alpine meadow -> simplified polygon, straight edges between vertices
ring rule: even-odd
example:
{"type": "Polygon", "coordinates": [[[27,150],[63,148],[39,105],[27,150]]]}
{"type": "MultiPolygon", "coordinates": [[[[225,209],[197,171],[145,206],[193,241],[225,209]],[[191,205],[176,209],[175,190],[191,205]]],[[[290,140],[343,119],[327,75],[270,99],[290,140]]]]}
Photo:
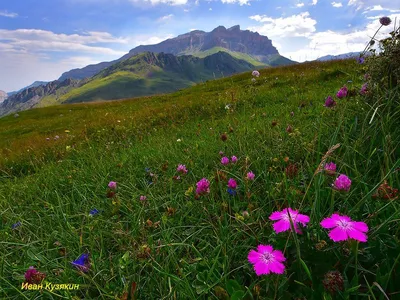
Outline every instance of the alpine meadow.
{"type": "Polygon", "coordinates": [[[195,31],[177,38],[214,42],[219,35],[264,42],[263,46],[246,53],[233,42],[184,49],[172,47],[176,40],[171,39],[154,46],[140,46],[119,60],[71,71],[58,81],[42,83],[10,96],[2,103],[6,115],[0,118],[0,299],[299,299],[400,299],[400,26],[387,16],[376,20],[374,37],[365,36],[366,48],[355,58],[297,63],[281,55],[273,47],[270,53],[260,54],[272,42],[264,37],[240,29],[219,27],[210,33],[195,31]],[[390,25],[394,30],[377,40],[377,34],[390,25]]]}

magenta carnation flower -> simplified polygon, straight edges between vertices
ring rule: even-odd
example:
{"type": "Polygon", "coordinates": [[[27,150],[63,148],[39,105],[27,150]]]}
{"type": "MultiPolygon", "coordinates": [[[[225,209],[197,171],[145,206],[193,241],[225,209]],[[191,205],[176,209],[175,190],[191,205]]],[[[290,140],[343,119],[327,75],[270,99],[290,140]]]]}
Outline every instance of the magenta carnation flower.
{"type": "Polygon", "coordinates": [[[232,156],[231,158],[231,162],[234,163],[236,163],[238,159],[237,158],[236,156],[232,156]]]}
{"type": "Polygon", "coordinates": [[[202,178],[198,183],[197,181],[196,187],[197,185],[196,192],[196,193],[200,195],[203,194],[208,194],[210,191],[209,186],[210,188],[210,183],[206,178],[202,178]]]}
{"type": "Polygon", "coordinates": [[[330,107],[328,108],[335,106],[336,104],[336,103],[331,96],[328,96],[325,101],[325,102],[324,106],[326,107],[330,107]]]}
{"type": "Polygon", "coordinates": [[[249,180],[254,180],[255,178],[255,174],[251,171],[247,173],[246,179],[249,180]]]}
{"type": "Polygon", "coordinates": [[[301,223],[303,227],[304,226],[308,223],[310,219],[308,215],[299,214],[297,210],[292,210],[291,208],[287,208],[280,211],[282,212],[277,211],[272,213],[269,218],[271,220],[276,221],[278,221],[273,224],[274,231],[277,233],[287,231],[291,228],[290,221],[290,217],[291,218],[294,226],[295,231],[300,234],[302,233],[297,223],[301,223]]]}
{"type": "Polygon", "coordinates": [[[177,168],[177,172],[178,172],[186,174],[188,171],[189,170],[187,170],[185,165],[179,164],[177,168]]]}
{"type": "Polygon", "coordinates": [[[348,90],[346,86],[344,86],[338,91],[336,96],[340,99],[341,99],[347,96],[347,94],[348,90]]]}
{"type": "Polygon", "coordinates": [[[336,179],[333,185],[334,189],[341,191],[349,191],[351,186],[351,180],[345,175],[344,174],[340,174],[336,179]]]}
{"type": "Polygon", "coordinates": [[[390,18],[385,16],[386,17],[381,17],[379,20],[381,25],[386,26],[390,25],[391,24],[391,20],[390,18]]]}
{"type": "Polygon", "coordinates": [[[108,185],[109,188],[112,189],[116,189],[117,187],[117,182],[111,181],[110,181],[108,185]]]}
{"type": "Polygon", "coordinates": [[[225,165],[229,164],[229,158],[227,157],[222,157],[221,160],[221,164],[225,165]]]}
{"type": "Polygon", "coordinates": [[[328,218],[323,219],[320,224],[323,228],[328,229],[332,229],[329,234],[329,237],[335,242],[344,241],[349,239],[353,239],[357,240],[361,242],[367,242],[367,237],[366,232],[368,232],[368,227],[366,223],[362,222],[358,222],[352,221],[350,217],[346,216],[341,216],[338,214],[332,214],[332,216],[328,218]]]}
{"type": "Polygon", "coordinates": [[[228,187],[232,189],[236,189],[237,187],[237,181],[236,183],[235,179],[231,178],[228,180],[228,187]]]}
{"type": "Polygon", "coordinates": [[[274,250],[271,245],[258,245],[257,251],[251,250],[248,255],[248,260],[254,267],[257,276],[265,275],[273,273],[280,274],[284,274],[285,267],[282,262],[286,260],[282,252],[278,250],[274,250]]]}

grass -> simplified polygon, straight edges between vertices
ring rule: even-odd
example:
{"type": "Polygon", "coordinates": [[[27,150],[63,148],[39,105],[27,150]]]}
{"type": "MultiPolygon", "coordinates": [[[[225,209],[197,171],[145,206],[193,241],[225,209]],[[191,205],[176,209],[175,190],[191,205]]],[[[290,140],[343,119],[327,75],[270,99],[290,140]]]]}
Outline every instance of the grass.
{"type": "Polygon", "coordinates": [[[261,70],[261,76],[253,83],[249,72],[226,78],[205,82],[175,93],[115,102],[64,105],[21,112],[18,118],[11,116],[0,119],[1,178],[0,193],[1,226],[0,235],[0,299],[18,299],[42,297],[49,299],[128,299],[354,299],[358,298],[383,299],[399,297],[400,207],[398,199],[384,200],[371,197],[385,179],[391,187],[399,187],[399,112],[398,94],[388,94],[372,104],[359,95],[338,100],[335,109],[323,108],[324,99],[345,84],[352,90],[361,88],[363,74],[360,66],[352,60],[326,62],[315,62],[261,70]],[[348,215],[354,220],[366,222],[369,228],[367,243],[346,242],[334,243],[318,222],[335,212],[348,215]],[[246,255],[260,244],[270,244],[285,253],[285,275],[266,275],[257,277],[246,255]],[[272,212],[288,206],[310,216],[310,222],[301,235],[274,232],[268,218],[272,212]],[[30,291],[21,289],[25,271],[30,265],[47,274],[46,282],[82,284],[79,290],[30,291]],[[337,143],[341,145],[326,159],[337,164],[339,173],[347,174],[352,180],[351,190],[345,194],[330,188],[335,177],[315,172],[326,152],[337,143]],[[323,288],[324,273],[338,270],[344,279],[344,288],[333,296],[323,288]],[[80,273],[70,263],[83,253],[90,253],[91,268],[88,273],[80,273]],[[195,197],[196,182],[204,177],[211,181],[210,195],[195,197]],[[229,196],[225,187],[228,178],[235,178],[239,185],[237,196],[229,196]],[[239,157],[237,164],[221,165],[219,151],[239,157]],[[115,197],[107,198],[107,183],[115,180],[118,185],[115,197]],[[177,164],[185,164],[190,172],[175,180],[177,164]],[[251,170],[257,175],[254,181],[245,181],[245,174],[251,170]],[[101,213],[89,218],[89,210],[97,208],[101,213]],[[287,172],[289,165],[295,165],[299,172],[287,172]],[[220,139],[223,132],[228,136],[225,142],[220,139]],[[147,201],[139,201],[141,195],[146,195],[147,201]],[[20,220],[21,226],[11,229],[20,220]],[[292,132],[286,130],[290,124],[292,132]]]}

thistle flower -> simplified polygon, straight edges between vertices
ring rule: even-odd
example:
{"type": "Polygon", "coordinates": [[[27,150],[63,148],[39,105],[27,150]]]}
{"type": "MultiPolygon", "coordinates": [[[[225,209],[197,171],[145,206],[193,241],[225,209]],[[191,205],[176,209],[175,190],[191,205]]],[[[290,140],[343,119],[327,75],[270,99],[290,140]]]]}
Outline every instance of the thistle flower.
{"type": "Polygon", "coordinates": [[[177,172],[183,173],[184,174],[188,173],[188,170],[187,170],[185,165],[179,164],[177,168],[177,172]]]}
{"type": "Polygon", "coordinates": [[[291,228],[290,219],[292,220],[294,227],[295,231],[300,234],[302,233],[298,225],[299,222],[302,226],[306,226],[310,219],[309,216],[301,214],[296,210],[292,210],[291,208],[286,208],[281,211],[277,211],[272,213],[269,218],[271,220],[276,221],[278,221],[273,224],[274,231],[277,233],[287,231],[291,228]]]}
{"type": "Polygon", "coordinates": [[[79,258],[72,262],[70,263],[74,266],[79,270],[83,272],[87,272],[90,269],[89,254],[82,254],[79,258]]]}
{"type": "Polygon", "coordinates": [[[342,174],[340,174],[336,179],[333,185],[333,188],[340,191],[349,191],[351,186],[351,180],[346,175],[342,174]]]}
{"type": "Polygon", "coordinates": [[[117,182],[111,181],[110,181],[108,185],[109,188],[112,189],[116,189],[117,187],[117,182]]]}
{"type": "Polygon", "coordinates": [[[196,192],[199,195],[206,194],[210,193],[210,188],[209,190],[210,184],[210,183],[206,178],[202,178],[198,183],[197,181],[196,187],[197,185],[196,192]]]}
{"type": "Polygon", "coordinates": [[[231,178],[228,180],[228,187],[232,189],[236,189],[237,187],[237,181],[236,183],[235,179],[231,178]]]}
{"type": "Polygon", "coordinates": [[[231,158],[231,162],[234,163],[236,163],[238,159],[237,158],[236,156],[232,156],[231,158]]]}
{"type": "Polygon", "coordinates": [[[361,242],[367,242],[367,237],[366,232],[368,232],[368,227],[366,223],[362,222],[358,222],[352,221],[350,217],[344,215],[342,216],[338,214],[332,214],[332,216],[327,218],[323,219],[320,224],[323,228],[328,229],[332,229],[329,234],[329,237],[335,242],[344,241],[349,239],[353,239],[357,240],[361,242]]]}
{"type": "Polygon", "coordinates": [[[385,17],[381,17],[379,20],[380,24],[383,26],[387,26],[391,24],[391,19],[389,17],[383,16],[385,17]]]}
{"type": "Polygon", "coordinates": [[[336,96],[340,99],[345,98],[347,96],[348,90],[346,86],[344,86],[337,92],[336,96]]]}
{"type": "Polygon", "coordinates": [[[254,267],[257,276],[265,275],[273,273],[278,274],[284,274],[285,267],[282,262],[286,260],[282,252],[278,250],[274,250],[271,245],[261,245],[263,244],[257,246],[257,251],[251,250],[248,255],[248,260],[254,267]]]}
{"type": "Polygon", "coordinates": [[[246,178],[248,180],[254,180],[255,178],[255,174],[251,171],[247,173],[246,178]]]}
{"type": "Polygon", "coordinates": [[[325,102],[324,106],[330,108],[335,106],[336,104],[336,103],[332,97],[330,96],[328,96],[325,101],[325,102]]]}
{"type": "Polygon", "coordinates": [[[260,75],[259,71],[255,70],[252,72],[252,76],[259,77],[260,75]]]}
{"type": "Polygon", "coordinates": [[[25,282],[29,283],[30,284],[39,284],[46,276],[46,274],[38,271],[32,266],[30,266],[25,273],[25,282]]]}
{"type": "Polygon", "coordinates": [[[323,281],[323,284],[325,289],[332,294],[333,294],[338,291],[342,291],[344,288],[344,281],[342,276],[340,272],[336,271],[330,271],[325,274],[323,281]]]}
{"type": "Polygon", "coordinates": [[[221,160],[221,164],[224,165],[228,165],[229,163],[229,158],[227,157],[222,157],[221,160]]]}

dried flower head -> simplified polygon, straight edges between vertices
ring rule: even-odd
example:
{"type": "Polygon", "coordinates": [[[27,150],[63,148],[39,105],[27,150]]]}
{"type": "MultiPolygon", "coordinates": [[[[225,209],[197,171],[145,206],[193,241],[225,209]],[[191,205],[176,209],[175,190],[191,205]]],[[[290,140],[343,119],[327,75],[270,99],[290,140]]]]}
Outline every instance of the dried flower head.
{"type": "Polygon", "coordinates": [[[391,24],[391,19],[389,17],[385,16],[383,18],[382,16],[379,20],[380,24],[383,26],[387,26],[391,24]]]}
{"type": "Polygon", "coordinates": [[[330,271],[325,274],[324,278],[323,283],[325,289],[332,294],[336,293],[338,291],[342,291],[344,288],[344,281],[342,276],[340,272],[336,271],[330,271]]]}

